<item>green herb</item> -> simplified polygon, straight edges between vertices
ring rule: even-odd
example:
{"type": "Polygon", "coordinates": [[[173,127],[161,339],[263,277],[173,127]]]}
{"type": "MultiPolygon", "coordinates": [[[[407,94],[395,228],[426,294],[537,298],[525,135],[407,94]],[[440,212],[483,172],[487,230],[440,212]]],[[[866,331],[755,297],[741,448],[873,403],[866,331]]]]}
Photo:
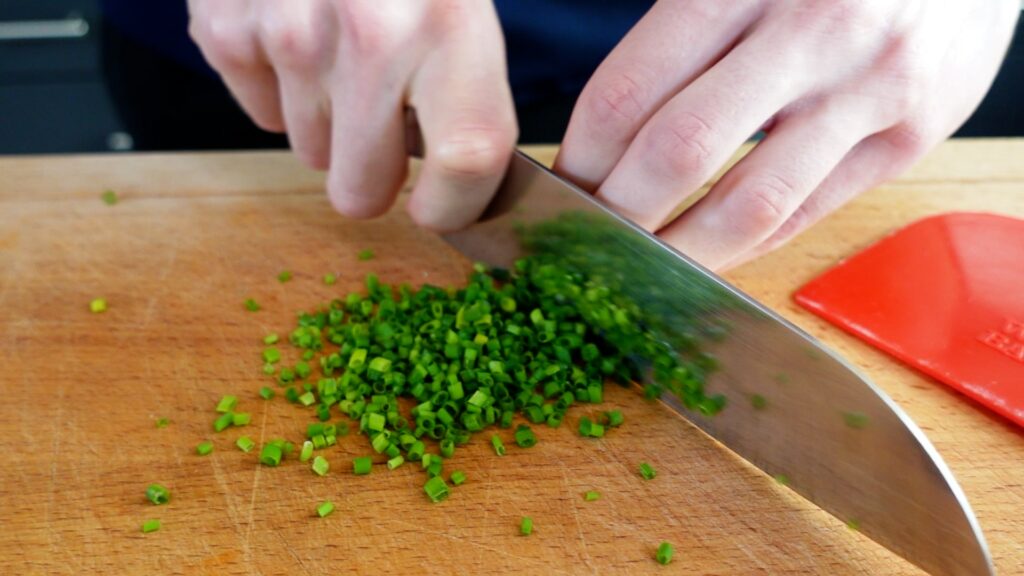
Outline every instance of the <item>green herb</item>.
{"type": "Polygon", "coordinates": [[[146,490],[146,498],[154,504],[159,505],[167,503],[170,498],[170,493],[164,486],[157,484],[150,484],[146,490]]]}
{"type": "Polygon", "coordinates": [[[527,448],[534,446],[537,441],[536,437],[532,430],[527,425],[519,425],[514,434],[515,443],[520,447],[527,448]]]}
{"type": "Polygon", "coordinates": [[[325,501],[318,506],[316,510],[318,516],[322,518],[325,517],[333,512],[336,506],[330,501],[325,501]]]}
{"type": "Polygon", "coordinates": [[[777,474],[773,476],[773,477],[776,482],[780,485],[785,486],[789,485],[790,481],[788,476],[784,474],[777,474]]]}
{"type": "Polygon", "coordinates": [[[593,421],[585,416],[580,419],[578,431],[581,436],[588,437],[599,438],[604,436],[605,430],[604,426],[593,421]]]}
{"type": "Polygon", "coordinates": [[[264,364],[263,368],[262,372],[266,375],[273,375],[275,372],[275,366],[272,364],[264,364]]]}
{"type": "Polygon", "coordinates": [[[109,206],[112,206],[118,203],[119,198],[115,191],[108,189],[102,193],[101,198],[104,203],[109,206]]]}
{"type": "Polygon", "coordinates": [[[249,298],[244,301],[244,308],[251,312],[256,312],[261,309],[260,305],[252,298],[249,298]]]}
{"type": "Polygon", "coordinates": [[[405,461],[403,456],[399,454],[388,460],[386,465],[389,470],[393,470],[401,466],[405,461]]]}
{"type": "Polygon", "coordinates": [[[604,420],[605,424],[609,427],[616,427],[621,426],[624,421],[624,417],[621,411],[617,410],[610,411],[603,412],[604,420]]]}
{"type": "Polygon", "coordinates": [[[757,394],[753,394],[750,396],[750,400],[752,407],[756,410],[763,410],[767,405],[767,401],[763,395],[757,394]]]}
{"type": "Polygon", "coordinates": [[[169,419],[165,417],[160,417],[162,418],[158,418],[155,422],[155,426],[158,428],[166,428],[169,424],[170,423],[169,419]]]}
{"type": "Polygon", "coordinates": [[[655,557],[658,563],[665,565],[669,564],[672,560],[674,552],[673,546],[667,542],[662,542],[657,549],[655,557]]]}
{"type": "Polygon", "coordinates": [[[372,466],[372,457],[357,457],[353,459],[353,471],[355,475],[366,475],[370,473],[372,466]]]}
{"type": "Polygon", "coordinates": [[[640,475],[646,480],[651,480],[656,477],[656,471],[650,464],[646,463],[641,463],[639,467],[640,475]]]}
{"type": "Polygon", "coordinates": [[[273,398],[275,394],[274,390],[265,386],[260,389],[259,393],[260,397],[266,400],[269,400],[273,398]]]}
{"type": "Polygon", "coordinates": [[[103,298],[96,298],[90,302],[90,311],[93,313],[104,313],[107,309],[107,301],[103,298]]]}
{"type": "Polygon", "coordinates": [[[448,486],[441,476],[435,476],[428,479],[424,486],[424,490],[430,500],[436,503],[446,499],[450,493],[448,486]]]}
{"type": "Polygon", "coordinates": [[[598,500],[600,497],[600,492],[592,490],[585,492],[584,496],[584,500],[589,502],[598,500]]]}
{"type": "Polygon", "coordinates": [[[230,395],[226,395],[221,398],[216,407],[216,411],[220,413],[228,413],[233,411],[237,404],[237,397],[230,395]]]}
{"type": "Polygon", "coordinates": [[[263,341],[265,345],[271,345],[276,344],[279,340],[279,336],[275,333],[271,333],[264,337],[263,341]]]}
{"type": "Polygon", "coordinates": [[[458,486],[462,484],[466,481],[467,477],[465,473],[461,471],[453,471],[450,476],[450,480],[453,485],[458,486]]]}
{"type": "Polygon", "coordinates": [[[238,427],[248,425],[251,421],[251,413],[232,413],[232,425],[238,427]]]}
{"type": "Polygon", "coordinates": [[[847,528],[853,531],[860,531],[860,524],[859,520],[850,518],[846,523],[847,528]]]}
{"type": "Polygon", "coordinates": [[[216,432],[220,432],[227,428],[233,424],[234,414],[229,412],[221,415],[214,420],[213,427],[216,432]]]}
{"type": "Polygon", "coordinates": [[[334,274],[329,273],[324,275],[323,279],[323,283],[328,286],[336,284],[337,279],[334,274]]]}
{"type": "Polygon", "coordinates": [[[196,446],[196,453],[201,456],[205,456],[211,454],[214,447],[212,442],[208,441],[203,441],[196,446]]]}
{"type": "Polygon", "coordinates": [[[291,280],[293,276],[292,271],[284,270],[278,274],[277,278],[280,283],[285,283],[291,280]]]}
{"type": "Polygon", "coordinates": [[[520,534],[526,536],[532,534],[533,530],[533,522],[532,518],[527,516],[523,516],[520,523],[520,534]]]}
{"type": "Polygon", "coordinates": [[[262,356],[263,360],[266,364],[275,364],[279,362],[281,358],[281,353],[277,348],[269,347],[264,349],[262,356]]]}
{"type": "Polygon", "coordinates": [[[143,533],[149,533],[157,531],[161,528],[161,524],[160,520],[156,519],[151,519],[143,522],[141,529],[143,533]]]}
{"type": "Polygon", "coordinates": [[[279,465],[283,455],[283,451],[282,447],[275,444],[265,444],[261,450],[260,459],[261,464],[271,467],[275,467],[279,465]]]}
{"type": "Polygon", "coordinates": [[[242,436],[236,440],[236,446],[241,450],[246,453],[250,452],[256,445],[254,441],[246,436],[242,436]]]}
{"type": "Polygon", "coordinates": [[[301,449],[299,458],[301,462],[306,462],[313,456],[314,446],[312,442],[307,440],[303,442],[302,449],[301,449]]]}
{"type": "Polygon", "coordinates": [[[502,442],[501,438],[497,435],[492,435],[491,439],[491,443],[494,451],[497,456],[503,456],[507,453],[505,447],[502,442]]]}
{"type": "Polygon", "coordinates": [[[358,259],[361,261],[368,261],[374,258],[374,251],[370,249],[363,249],[358,254],[358,259]]]}
{"type": "Polygon", "coordinates": [[[849,427],[855,429],[864,429],[869,423],[869,418],[866,414],[859,412],[844,412],[843,417],[845,424],[849,427]]]}
{"type": "Polygon", "coordinates": [[[312,469],[317,475],[322,476],[326,475],[330,468],[329,464],[327,460],[321,456],[317,455],[313,460],[312,469]]]}

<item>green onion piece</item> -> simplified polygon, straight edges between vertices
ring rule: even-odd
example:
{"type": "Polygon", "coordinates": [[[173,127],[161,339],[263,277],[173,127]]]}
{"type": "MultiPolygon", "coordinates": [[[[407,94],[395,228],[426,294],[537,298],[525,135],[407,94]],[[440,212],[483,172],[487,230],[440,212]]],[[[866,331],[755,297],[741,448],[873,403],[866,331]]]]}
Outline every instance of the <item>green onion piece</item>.
{"type": "Polygon", "coordinates": [[[320,518],[325,517],[332,513],[335,509],[335,505],[330,501],[326,501],[317,506],[316,512],[320,518]]]}
{"type": "Polygon", "coordinates": [[[767,406],[767,402],[765,397],[759,394],[753,394],[750,396],[750,400],[752,407],[756,410],[762,410],[767,406]]]}
{"type": "Polygon", "coordinates": [[[779,485],[785,486],[789,485],[790,481],[788,476],[784,474],[777,474],[772,477],[779,485]]]}
{"type": "Polygon", "coordinates": [[[658,563],[665,565],[670,563],[674,554],[674,550],[671,544],[667,542],[662,542],[658,547],[655,557],[658,563]]]}
{"type": "Polygon", "coordinates": [[[849,427],[855,429],[863,429],[869,424],[869,418],[866,414],[859,412],[844,412],[843,417],[845,424],[849,427]]]}
{"type": "Polygon", "coordinates": [[[220,415],[214,422],[213,427],[216,432],[220,432],[232,425],[234,416],[231,412],[220,415]]]}
{"type": "Polygon", "coordinates": [[[101,194],[102,201],[107,205],[110,206],[117,204],[119,199],[115,191],[108,189],[101,194]]]}
{"type": "Polygon", "coordinates": [[[617,427],[623,424],[624,418],[622,412],[618,410],[613,410],[611,411],[604,412],[605,420],[608,427],[617,427]]]}
{"type": "Polygon", "coordinates": [[[370,249],[363,249],[358,254],[358,259],[361,261],[368,261],[374,258],[374,251],[370,249]]]}
{"type": "Polygon", "coordinates": [[[584,500],[589,502],[598,500],[600,497],[600,492],[593,490],[587,491],[584,495],[584,500]]]}
{"type": "Polygon", "coordinates": [[[445,458],[449,458],[453,456],[455,449],[455,442],[451,439],[445,439],[440,442],[440,455],[445,458]]]}
{"type": "Polygon", "coordinates": [[[262,356],[265,363],[268,364],[274,364],[280,361],[281,357],[280,351],[276,348],[272,347],[269,347],[264,349],[262,356]]]}
{"type": "Polygon", "coordinates": [[[270,364],[268,363],[263,365],[263,372],[264,374],[269,376],[274,374],[275,370],[274,364],[270,364]]]}
{"type": "Polygon", "coordinates": [[[311,392],[306,392],[298,397],[298,401],[303,405],[308,407],[315,403],[316,401],[315,395],[311,392]]]}
{"type": "Polygon", "coordinates": [[[357,457],[353,459],[353,471],[355,475],[367,475],[370,473],[372,466],[372,457],[357,457]]]}
{"type": "Polygon", "coordinates": [[[329,464],[327,460],[321,456],[317,455],[313,460],[312,469],[317,475],[322,476],[326,475],[330,468],[329,464]]]}
{"type": "Polygon", "coordinates": [[[439,502],[447,498],[450,493],[448,486],[441,476],[435,476],[428,479],[424,486],[424,490],[432,502],[439,502]]]}
{"type": "Polygon", "coordinates": [[[291,280],[293,276],[292,272],[288,270],[284,270],[278,274],[277,278],[280,283],[285,283],[291,280]]]}
{"type": "Polygon", "coordinates": [[[249,453],[255,446],[255,442],[246,436],[242,436],[236,440],[236,446],[244,452],[249,453]]]}
{"type": "Polygon", "coordinates": [[[279,336],[275,333],[271,333],[264,337],[263,341],[265,345],[271,345],[276,344],[279,340],[279,336]]]}
{"type": "Polygon", "coordinates": [[[275,394],[274,390],[265,386],[260,389],[259,393],[260,397],[266,400],[269,400],[273,398],[275,394]]]}
{"type": "Polygon", "coordinates": [[[306,462],[312,457],[314,446],[311,441],[307,440],[303,444],[301,449],[299,458],[301,462],[306,462]]]}
{"type": "Polygon", "coordinates": [[[216,411],[220,413],[227,413],[233,411],[237,404],[237,396],[227,395],[222,397],[216,407],[216,411]]]}
{"type": "Polygon", "coordinates": [[[161,524],[160,520],[156,519],[151,519],[143,522],[141,529],[143,533],[149,533],[157,531],[161,528],[161,524]]]}
{"type": "Polygon", "coordinates": [[[146,490],[146,498],[154,504],[159,505],[167,503],[170,498],[170,494],[167,488],[158,484],[150,484],[146,490]]]}
{"type": "Polygon", "coordinates": [[[846,523],[847,528],[853,531],[860,531],[860,524],[859,520],[851,518],[846,523]]]}
{"type": "Polygon", "coordinates": [[[251,421],[251,413],[232,413],[232,426],[243,426],[248,425],[251,421]]]}
{"type": "Polygon", "coordinates": [[[337,280],[336,275],[329,273],[324,275],[323,280],[324,284],[329,286],[335,284],[337,280]]]}
{"type": "Polygon", "coordinates": [[[404,464],[405,461],[403,455],[397,455],[387,461],[387,467],[389,470],[393,470],[404,464]]]}
{"type": "Polygon", "coordinates": [[[201,456],[205,456],[211,454],[214,447],[212,442],[208,441],[200,442],[196,447],[196,453],[201,456]]]}
{"type": "Polygon", "coordinates": [[[536,437],[532,430],[527,425],[519,425],[514,434],[515,443],[520,447],[527,448],[534,446],[537,441],[536,437]]]}
{"type": "Polygon", "coordinates": [[[260,306],[253,298],[249,298],[244,301],[244,308],[251,312],[256,312],[260,310],[260,306]]]}
{"type": "Polygon", "coordinates": [[[261,464],[271,467],[275,467],[280,464],[282,457],[282,447],[274,444],[265,444],[261,450],[260,459],[261,464]]]}
{"type": "Polygon", "coordinates": [[[461,471],[453,471],[450,476],[450,480],[453,485],[458,486],[465,482],[467,478],[465,473],[461,471]]]}
{"type": "Polygon", "coordinates": [[[103,298],[96,298],[90,302],[90,311],[93,313],[101,313],[107,311],[107,301],[103,298]]]}
{"type": "Polygon", "coordinates": [[[155,422],[155,426],[158,428],[164,428],[168,426],[170,422],[168,418],[164,417],[160,417],[162,418],[158,418],[155,422]]]}
{"type": "Polygon", "coordinates": [[[640,475],[646,480],[650,480],[656,477],[656,471],[650,464],[646,463],[641,463],[639,467],[640,475]]]}
{"type": "Polygon", "coordinates": [[[506,452],[505,446],[503,445],[502,441],[498,435],[492,435],[491,442],[494,451],[497,456],[504,456],[506,452]]]}
{"type": "Polygon", "coordinates": [[[533,528],[533,522],[532,518],[527,516],[523,516],[521,520],[520,527],[520,534],[526,536],[532,534],[533,528]]]}

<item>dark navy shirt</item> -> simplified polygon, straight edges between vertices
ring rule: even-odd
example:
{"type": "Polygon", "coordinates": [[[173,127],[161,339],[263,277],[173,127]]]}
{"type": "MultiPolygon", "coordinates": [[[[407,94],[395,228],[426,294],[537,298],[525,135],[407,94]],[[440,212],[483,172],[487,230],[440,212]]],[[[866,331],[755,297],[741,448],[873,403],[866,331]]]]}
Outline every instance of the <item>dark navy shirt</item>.
{"type": "MultiPolygon", "coordinates": [[[[654,0],[495,0],[506,38],[510,81],[518,104],[526,104],[555,94],[570,95],[578,93],[598,64],[652,4],[654,0]]],[[[115,27],[123,34],[188,67],[214,75],[187,33],[186,0],[102,0],[107,24],[115,27]]]]}

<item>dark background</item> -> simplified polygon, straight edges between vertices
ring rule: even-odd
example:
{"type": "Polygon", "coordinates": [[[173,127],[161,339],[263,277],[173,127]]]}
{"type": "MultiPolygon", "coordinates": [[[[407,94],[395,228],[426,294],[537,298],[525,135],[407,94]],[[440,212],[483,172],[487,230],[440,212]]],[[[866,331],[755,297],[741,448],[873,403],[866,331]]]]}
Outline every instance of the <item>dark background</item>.
{"type": "MultiPolygon", "coordinates": [[[[114,150],[241,147],[228,129],[203,134],[203,127],[211,125],[200,120],[187,125],[178,119],[194,115],[187,105],[202,88],[191,87],[186,91],[174,76],[147,65],[145,52],[123,43],[113,27],[104,26],[97,0],[0,0],[0,154],[90,152],[114,150]],[[144,83],[150,90],[146,101],[163,103],[168,125],[180,124],[189,139],[155,140],[132,129],[134,122],[121,86],[106,81],[103,62],[104,46],[109,59],[112,46],[133,64],[153,71],[153,76],[144,83]],[[54,21],[59,38],[11,38],[26,29],[13,23],[54,21]]],[[[1019,21],[1014,43],[990,93],[976,113],[956,135],[960,136],[1024,136],[1024,25],[1019,21]]],[[[572,94],[518,105],[523,142],[549,142],[559,140],[572,106],[572,94]]],[[[239,113],[227,100],[208,112],[220,120],[239,113]]],[[[284,146],[284,139],[249,134],[244,137],[257,139],[253,146],[284,146]]],[[[240,133],[252,130],[243,120],[236,120],[240,133]]],[[[214,82],[204,89],[220,90],[214,82]]]]}

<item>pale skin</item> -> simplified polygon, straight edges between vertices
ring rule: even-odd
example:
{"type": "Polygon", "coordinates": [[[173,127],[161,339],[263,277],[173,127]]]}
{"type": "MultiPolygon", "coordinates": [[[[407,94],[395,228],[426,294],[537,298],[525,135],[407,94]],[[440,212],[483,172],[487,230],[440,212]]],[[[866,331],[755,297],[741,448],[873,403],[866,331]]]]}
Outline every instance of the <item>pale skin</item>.
{"type": "MultiPolygon", "coordinates": [[[[776,248],[858,194],[900,173],[958,128],[978,105],[994,78],[1009,43],[1020,8],[1019,0],[660,0],[602,62],[578,99],[554,169],[707,267],[724,270],[776,248]],[[759,128],[767,133],[759,145],[712,186],[707,196],[678,216],[676,208],[704,185],[759,128]]],[[[517,138],[516,120],[506,72],[502,31],[492,3],[487,0],[189,0],[191,34],[247,113],[263,129],[287,133],[294,152],[309,166],[328,171],[328,197],[339,212],[359,219],[380,215],[392,205],[408,171],[405,108],[415,108],[426,147],[424,165],[406,208],[416,223],[438,231],[456,230],[473,222],[485,208],[502,177],[517,138]]]]}

